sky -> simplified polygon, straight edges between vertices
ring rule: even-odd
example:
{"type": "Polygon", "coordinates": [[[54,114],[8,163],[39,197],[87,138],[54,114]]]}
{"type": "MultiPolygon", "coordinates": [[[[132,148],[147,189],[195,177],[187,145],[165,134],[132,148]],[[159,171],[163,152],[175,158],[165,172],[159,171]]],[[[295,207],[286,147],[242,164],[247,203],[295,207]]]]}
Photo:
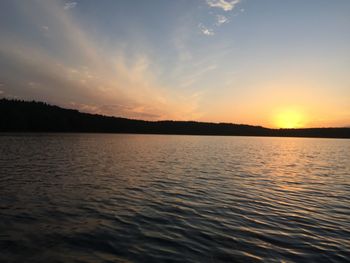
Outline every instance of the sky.
{"type": "Polygon", "coordinates": [[[86,112],[148,120],[186,120],[241,123],[276,128],[350,126],[350,0],[344,0],[127,0],[0,0],[0,97],[42,101],[86,112]]]}

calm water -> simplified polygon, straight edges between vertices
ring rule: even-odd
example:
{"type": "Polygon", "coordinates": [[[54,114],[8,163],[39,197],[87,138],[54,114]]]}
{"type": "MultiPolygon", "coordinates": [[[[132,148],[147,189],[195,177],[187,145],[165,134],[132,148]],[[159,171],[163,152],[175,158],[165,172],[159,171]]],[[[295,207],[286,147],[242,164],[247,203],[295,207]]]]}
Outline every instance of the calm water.
{"type": "Polygon", "coordinates": [[[80,134],[0,135],[0,262],[218,262],[253,262],[257,261],[312,262],[341,262],[350,261],[350,140],[323,139],[181,136],[80,134]]]}

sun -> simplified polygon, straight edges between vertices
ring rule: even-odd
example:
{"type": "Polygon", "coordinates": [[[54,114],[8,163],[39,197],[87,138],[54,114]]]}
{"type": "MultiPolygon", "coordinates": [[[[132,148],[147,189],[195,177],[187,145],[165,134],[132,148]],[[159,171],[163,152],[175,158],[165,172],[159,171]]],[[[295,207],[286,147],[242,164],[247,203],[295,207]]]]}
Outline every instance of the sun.
{"type": "Polygon", "coordinates": [[[276,115],[275,122],[276,126],[279,128],[299,128],[303,127],[305,120],[304,116],[303,115],[299,110],[289,109],[288,110],[284,110],[280,112],[276,115]]]}

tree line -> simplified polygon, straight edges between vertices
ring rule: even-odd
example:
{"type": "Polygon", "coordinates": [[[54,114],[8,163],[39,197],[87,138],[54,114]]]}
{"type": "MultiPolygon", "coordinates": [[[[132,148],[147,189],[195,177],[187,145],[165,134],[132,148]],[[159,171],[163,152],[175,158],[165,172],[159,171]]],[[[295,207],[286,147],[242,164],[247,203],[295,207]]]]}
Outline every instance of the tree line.
{"type": "Polygon", "coordinates": [[[340,138],[350,138],[350,128],[318,128],[296,129],[270,129],[259,126],[225,123],[214,123],[190,121],[148,121],[106,116],[97,114],[83,113],[73,109],[67,109],[52,105],[43,102],[8,99],[0,99],[0,132],[77,132],[110,133],[128,133],[151,134],[171,134],[194,135],[225,135],[248,136],[265,136],[298,137],[317,137],[340,138]]]}

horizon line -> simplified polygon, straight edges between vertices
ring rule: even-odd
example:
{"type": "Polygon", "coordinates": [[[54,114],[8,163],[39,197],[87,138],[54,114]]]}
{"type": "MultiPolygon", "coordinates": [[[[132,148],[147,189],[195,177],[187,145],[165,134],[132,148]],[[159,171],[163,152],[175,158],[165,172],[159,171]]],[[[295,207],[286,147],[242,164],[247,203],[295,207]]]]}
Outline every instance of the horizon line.
{"type": "Polygon", "coordinates": [[[49,106],[56,107],[66,110],[72,110],[76,111],[80,113],[93,115],[111,118],[117,118],[131,120],[135,121],[154,122],[152,123],[159,122],[189,122],[210,124],[221,125],[228,125],[247,126],[260,128],[272,130],[295,130],[318,129],[350,129],[350,125],[348,126],[341,126],[333,127],[335,126],[317,127],[309,127],[287,128],[272,128],[260,125],[254,124],[237,123],[231,122],[219,122],[209,121],[187,120],[175,120],[167,119],[159,120],[155,120],[137,119],[119,116],[112,115],[108,115],[97,113],[85,112],[75,108],[69,108],[50,103],[50,102],[41,101],[33,99],[34,100],[29,100],[17,98],[10,98],[2,97],[0,100],[14,101],[25,102],[32,102],[45,104],[49,106]]]}

